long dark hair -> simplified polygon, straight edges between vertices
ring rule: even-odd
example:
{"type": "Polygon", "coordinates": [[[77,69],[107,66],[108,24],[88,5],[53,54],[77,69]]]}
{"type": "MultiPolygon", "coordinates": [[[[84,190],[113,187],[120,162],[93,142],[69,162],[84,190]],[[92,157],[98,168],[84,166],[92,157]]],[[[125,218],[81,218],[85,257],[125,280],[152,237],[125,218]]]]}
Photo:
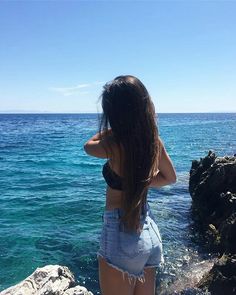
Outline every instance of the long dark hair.
{"type": "Polygon", "coordinates": [[[159,143],[158,138],[158,129],[156,125],[155,109],[149,94],[147,90],[141,81],[135,77],[130,75],[119,76],[110,82],[106,83],[101,96],[103,112],[100,123],[100,129],[101,137],[108,133],[108,129],[111,128],[113,137],[119,148],[121,157],[120,166],[122,172],[123,188],[123,203],[124,215],[122,218],[126,226],[132,230],[139,230],[140,214],[142,206],[146,200],[148,188],[151,178],[157,170],[158,166],[159,143]]]}

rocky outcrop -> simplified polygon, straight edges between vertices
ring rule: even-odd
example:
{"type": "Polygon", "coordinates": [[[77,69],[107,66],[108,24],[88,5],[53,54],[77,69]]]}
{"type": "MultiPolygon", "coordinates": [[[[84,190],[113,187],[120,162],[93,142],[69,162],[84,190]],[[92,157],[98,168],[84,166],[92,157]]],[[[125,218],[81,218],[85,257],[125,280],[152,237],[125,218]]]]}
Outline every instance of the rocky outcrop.
{"type": "Polygon", "coordinates": [[[94,295],[84,287],[77,285],[76,281],[73,274],[71,272],[66,266],[54,265],[48,265],[41,268],[37,268],[31,275],[17,285],[11,287],[6,289],[0,293],[0,295],[94,295]]]}
{"type": "Polygon", "coordinates": [[[189,190],[192,200],[192,207],[193,219],[195,220],[199,230],[204,236],[204,238],[207,242],[210,249],[211,250],[222,253],[236,253],[236,157],[234,156],[217,157],[213,152],[209,151],[208,155],[198,161],[194,160],[190,171],[189,190]]]}
{"type": "Polygon", "coordinates": [[[190,171],[189,190],[192,200],[192,215],[195,222],[195,228],[204,238],[204,246],[207,245],[209,250],[222,255],[214,264],[211,270],[205,274],[196,287],[204,291],[211,292],[212,295],[217,295],[228,294],[226,295],[236,294],[236,155],[232,156],[217,157],[211,150],[208,155],[198,161],[194,160],[190,171]]]}
{"type": "Polygon", "coordinates": [[[203,277],[197,285],[197,287],[205,291],[207,290],[211,292],[211,294],[218,295],[226,294],[228,295],[232,294],[236,294],[236,256],[235,254],[233,255],[223,255],[213,267],[209,272],[209,273],[204,276],[203,277]]]}

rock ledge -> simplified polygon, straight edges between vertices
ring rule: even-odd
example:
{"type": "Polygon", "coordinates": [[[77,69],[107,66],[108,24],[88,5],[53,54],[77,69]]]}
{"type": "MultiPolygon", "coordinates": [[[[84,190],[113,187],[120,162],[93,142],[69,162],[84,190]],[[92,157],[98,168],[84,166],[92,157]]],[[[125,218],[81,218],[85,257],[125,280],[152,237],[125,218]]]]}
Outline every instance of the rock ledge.
{"type": "Polygon", "coordinates": [[[217,295],[228,294],[226,295],[236,294],[236,155],[232,156],[217,157],[211,150],[205,158],[192,161],[192,166],[190,171],[189,190],[192,200],[192,215],[197,230],[203,238],[204,244],[209,250],[221,255],[210,271],[204,275],[196,287],[204,291],[210,291],[212,295],[217,295]]]}
{"type": "Polygon", "coordinates": [[[31,275],[21,282],[0,292],[0,295],[93,295],[93,293],[89,291],[84,287],[78,285],[72,273],[67,266],[53,265],[47,265],[36,269],[31,275]]]}
{"type": "Polygon", "coordinates": [[[193,217],[200,232],[204,237],[208,244],[209,249],[214,252],[225,253],[236,253],[236,156],[230,156],[218,157],[211,151],[209,151],[208,155],[198,161],[194,160],[190,171],[189,190],[192,200],[192,209],[193,217]]]}

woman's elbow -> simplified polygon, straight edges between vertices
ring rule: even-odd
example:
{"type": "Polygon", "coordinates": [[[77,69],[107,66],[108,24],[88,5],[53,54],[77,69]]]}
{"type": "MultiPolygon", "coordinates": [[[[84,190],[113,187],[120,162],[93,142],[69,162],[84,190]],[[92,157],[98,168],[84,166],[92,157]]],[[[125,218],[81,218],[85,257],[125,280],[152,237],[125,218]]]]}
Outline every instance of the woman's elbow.
{"type": "Polygon", "coordinates": [[[177,177],[175,173],[174,174],[168,177],[168,180],[169,184],[173,184],[176,183],[177,179],[177,177]]]}
{"type": "Polygon", "coordinates": [[[172,172],[165,175],[163,175],[164,180],[165,178],[166,185],[170,185],[176,183],[177,179],[177,177],[175,171],[170,171],[172,172]]]}
{"type": "Polygon", "coordinates": [[[86,142],[83,147],[85,152],[88,154],[90,154],[89,151],[89,146],[88,142],[86,142]]]}

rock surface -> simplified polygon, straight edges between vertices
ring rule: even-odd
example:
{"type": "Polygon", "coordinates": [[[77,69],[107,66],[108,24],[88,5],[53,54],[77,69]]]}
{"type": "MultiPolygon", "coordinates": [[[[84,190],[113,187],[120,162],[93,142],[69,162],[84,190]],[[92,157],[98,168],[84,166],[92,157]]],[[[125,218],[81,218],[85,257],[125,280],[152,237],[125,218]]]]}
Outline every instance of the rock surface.
{"type": "Polygon", "coordinates": [[[206,260],[196,263],[192,263],[186,267],[183,266],[181,270],[180,269],[180,273],[173,282],[168,284],[168,286],[163,284],[163,287],[161,283],[160,282],[160,286],[157,287],[157,291],[156,294],[161,295],[201,295],[207,295],[205,294],[212,295],[196,287],[197,283],[202,279],[204,275],[210,271],[214,264],[214,260],[206,260]]]}
{"type": "Polygon", "coordinates": [[[211,150],[208,155],[198,161],[194,160],[190,171],[189,190],[192,200],[192,208],[193,218],[196,228],[204,238],[205,246],[208,245],[208,249],[223,256],[214,263],[212,270],[205,274],[196,287],[204,291],[209,292],[213,295],[217,295],[228,294],[226,295],[236,294],[236,156],[217,157],[211,150]]]}
{"type": "Polygon", "coordinates": [[[228,295],[232,294],[236,294],[236,256],[235,254],[233,255],[223,255],[213,267],[209,272],[209,273],[204,276],[203,277],[197,285],[197,287],[203,290],[207,290],[211,292],[211,294],[218,295],[226,294],[228,295]]]}
{"type": "Polygon", "coordinates": [[[201,232],[208,243],[210,250],[216,251],[222,253],[236,253],[236,157],[234,156],[217,157],[213,152],[209,151],[208,155],[198,161],[194,160],[190,171],[189,190],[192,200],[192,206],[193,218],[196,222],[201,232]]]}
{"type": "Polygon", "coordinates": [[[17,285],[13,286],[2,291],[0,295],[94,295],[84,287],[77,285],[74,276],[71,272],[66,266],[54,265],[48,265],[41,268],[37,268],[31,275],[17,285]]]}

